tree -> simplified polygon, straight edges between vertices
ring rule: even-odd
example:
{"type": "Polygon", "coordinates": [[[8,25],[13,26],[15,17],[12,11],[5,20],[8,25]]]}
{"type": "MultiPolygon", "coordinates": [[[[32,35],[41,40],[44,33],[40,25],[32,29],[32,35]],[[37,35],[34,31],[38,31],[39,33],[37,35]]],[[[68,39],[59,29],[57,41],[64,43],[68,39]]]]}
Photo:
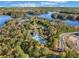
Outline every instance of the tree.
{"type": "Polygon", "coordinates": [[[61,58],[65,58],[66,57],[66,53],[64,52],[60,52],[59,55],[61,58]]]}
{"type": "Polygon", "coordinates": [[[45,47],[46,48],[41,48],[41,56],[47,56],[52,54],[52,51],[45,47]]]}
{"type": "Polygon", "coordinates": [[[25,53],[24,52],[19,45],[16,45],[16,48],[15,48],[17,52],[21,58],[29,58],[29,55],[25,53]]]}
{"type": "Polygon", "coordinates": [[[33,50],[33,56],[36,57],[40,57],[40,48],[39,47],[35,47],[33,50]]]}
{"type": "Polygon", "coordinates": [[[33,46],[30,46],[28,49],[28,53],[31,57],[32,56],[33,50],[33,46]]]}

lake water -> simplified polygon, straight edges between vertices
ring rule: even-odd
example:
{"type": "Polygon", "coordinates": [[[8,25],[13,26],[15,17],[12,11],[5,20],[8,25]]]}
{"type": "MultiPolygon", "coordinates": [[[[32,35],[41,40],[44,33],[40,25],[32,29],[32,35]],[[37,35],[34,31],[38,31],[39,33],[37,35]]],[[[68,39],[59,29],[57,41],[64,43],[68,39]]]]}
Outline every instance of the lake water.
{"type": "Polygon", "coordinates": [[[55,13],[53,12],[49,12],[44,14],[38,15],[38,17],[46,19],[50,21],[54,19],[50,16],[55,13]]]}
{"type": "MultiPolygon", "coordinates": [[[[48,13],[37,15],[38,17],[46,19],[50,21],[51,20],[52,20],[54,19],[50,16],[55,13],[53,12],[48,12],[48,13]]],[[[4,15],[2,16],[0,16],[0,26],[3,26],[5,23],[6,22],[10,20],[12,18],[10,16],[4,15]]],[[[79,26],[79,21],[66,20],[64,22],[69,25],[72,26],[79,26]]],[[[27,15],[32,17],[34,15],[29,15],[31,14],[27,15]]]]}
{"type": "MultiPolygon", "coordinates": [[[[52,15],[57,12],[48,12],[43,14],[37,15],[35,15],[31,14],[33,15],[29,14],[27,15],[31,17],[33,16],[37,16],[39,18],[43,18],[49,20],[50,21],[55,19],[53,17],[52,19],[53,15],[51,18],[51,14],[52,15]]],[[[68,19],[63,21],[70,26],[79,26],[79,21],[75,21],[69,20],[68,19]]]]}
{"type": "Polygon", "coordinates": [[[79,21],[77,21],[65,20],[64,22],[69,25],[72,26],[79,26],[79,21]]]}
{"type": "Polygon", "coordinates": [[[0,27],[4,25],[5,23],[6,22],[10,20],[11,18],[11,17],[6,15],[2,15],[1,17],[0,15],[0,27]]]}

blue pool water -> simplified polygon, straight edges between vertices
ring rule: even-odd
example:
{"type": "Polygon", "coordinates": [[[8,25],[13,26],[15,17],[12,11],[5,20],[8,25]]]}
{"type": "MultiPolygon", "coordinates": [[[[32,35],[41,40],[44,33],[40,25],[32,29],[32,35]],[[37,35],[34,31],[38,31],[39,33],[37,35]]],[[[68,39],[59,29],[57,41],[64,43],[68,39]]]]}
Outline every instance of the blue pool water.
{"type": "Polygon", "coordinates": [[[45,44],[46,42],[46,40],[41,37],[41,36],[37,34],[34,36],[35,40],[36,40],[42,44],[45,44]]]}
{"type": "Polygon", "coordinates": [[[37,35],[34,31],[33,33],[33,39],[34,39],[40,43],[41,44],[45,44],[46,42],[46,40],[42,38],[38,33],[37,35]]]}

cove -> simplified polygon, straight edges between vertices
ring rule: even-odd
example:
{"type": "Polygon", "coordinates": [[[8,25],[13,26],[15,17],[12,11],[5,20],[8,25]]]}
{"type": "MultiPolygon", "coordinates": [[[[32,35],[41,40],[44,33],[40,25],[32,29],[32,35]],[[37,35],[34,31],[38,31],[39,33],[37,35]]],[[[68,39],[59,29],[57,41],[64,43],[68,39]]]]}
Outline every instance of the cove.
{"type": "Polygon", "coordinates": [[[11,18],[11,17],[7,15],[4,15],[0,16],[0,27],[2,27],[5,23],[6,22],[10,20],[11,18]]]}
{"type": "Polygon", "coordinates": [[[63,21],[70,26],[79,26],[79,21],[76,21],[68,20],[63,21]]]}

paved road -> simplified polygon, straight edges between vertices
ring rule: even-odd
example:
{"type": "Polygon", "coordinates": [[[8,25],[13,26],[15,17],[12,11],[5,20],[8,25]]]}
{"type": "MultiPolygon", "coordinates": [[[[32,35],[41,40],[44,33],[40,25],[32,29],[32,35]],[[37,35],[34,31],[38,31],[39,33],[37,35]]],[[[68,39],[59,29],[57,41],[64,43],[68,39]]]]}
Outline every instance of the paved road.
{"type": "Polygon", "coordinates": [[[64,37],[67,36],[71,35],[72,34],[79,33],[77,32],[72,32],[68,33],[64,33],[60,34],[59,39],[60,37],[60,42],[59,43],[61,47],[62,51],[64,48],[64,37]]]}

